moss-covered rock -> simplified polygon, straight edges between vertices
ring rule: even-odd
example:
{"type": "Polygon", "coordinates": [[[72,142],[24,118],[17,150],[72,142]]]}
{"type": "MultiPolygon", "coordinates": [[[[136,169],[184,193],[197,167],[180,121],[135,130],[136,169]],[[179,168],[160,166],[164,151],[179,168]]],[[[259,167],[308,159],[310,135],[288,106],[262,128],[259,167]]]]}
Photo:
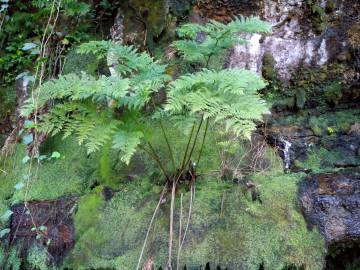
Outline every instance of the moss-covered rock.
{"type": "MultiPolygon", "coordinates": [[[[300,174],[288,175],[276,175],[267,174],[254,176],[253,180],[259,185],[261,203],[250,199],[243,191],[242,185],[232,184],[209,178],[199,178],[196,186],[190,224],[180,258],[180,265],[190,267],[205,265],[207,262],[232,269],[258,269],[261,264],[267,269],[280,269],[290,265],[312,269],[322,269],[324,250],[322,237],[315,231],[308,231],[306,224],[297,207],[297,183],[304,176],[300,174]]],[[[124,187],[98,214],[88,212],[89,217],[100,215],[102,218],[94,218],[89,230],[82,234],[66,264],[76,269],[97,268],[122,269],[135,269],[148,226],[162,188],[154,185],[147,179],[139,179],[124,187]]],[[[167,253],[169,217],[169,197],[162,205],[150,233],[142,262],[151,257],[156,267],[165,266],[167,259],[167,253]]],[[[180,210],[180,193],[183,193],[182,232],[184,232],[189,208],[190,194],[179,188],[176,203],[174,246],[177,247],[180,210]]],[[[83,214],[80,207],[76,216],[83,214]]],[[[80,225],[77,221],[74,226],[80,225]]]]}

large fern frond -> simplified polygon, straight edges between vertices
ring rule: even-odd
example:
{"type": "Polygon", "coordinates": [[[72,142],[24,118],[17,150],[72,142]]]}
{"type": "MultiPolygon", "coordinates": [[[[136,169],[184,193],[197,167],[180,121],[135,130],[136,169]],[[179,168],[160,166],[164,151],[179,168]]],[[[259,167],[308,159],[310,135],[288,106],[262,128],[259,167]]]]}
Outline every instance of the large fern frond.
{"type": "Polygon", "coordinates": [[[98,58],[98,59],[102,59],[106,57],[108,53],[108,52],[113,45],[113,42],[104,40],[100,40],[102,41],[90,41],[86,43],[81,44],[78,48],[77,51],[77,53],[82,54],[92,54],[98,58]]]}
{"type": "Polygon", "coordinates": [[[104,110],[99,110],[99,108],[93,104],[89,103],[71,102],[70,103],[58,104],[47,114],[43,116],[39,125],[40,130],[53,136],[61,132],[64,138],[74,134],[80,145],[85,145],[89,154],[100,149],[105,144],[112,139],[114,134],[122,124],[119,120],[114,119],[112,112],[108,109],[104,110]]]}
{"type": "Polygon", "coordinates": [[[36,90],[34,94],[38,98],[34,99],[28,99],[25,104],[22,110],[22,115],[27,115],[34,111],[35,107],[39,108],[45,105],[48,101],[55,100],[60,100],[79,101],[89,99],[93,100],[95,102],[104,102],[110,99],[119,100],[127,95],[130,88],[130,80],[111,77],[102,76],[98,79],[85,73],[79,75],[73,73],[58,77],[56,80],[51,80],[43,84],[40,88],[36,90]]]}
{"type": "Polygon", "coordinates": [[[193,24],[186,24],[180,27],[177,32],[182,39],[173,43],[173,47],[175,47],[187,61],[205,63],[210,56],[215,55],[226,49],[230,48],[236,44],[242,44],[246,43],[246,40],[240,37],[237,33],[267,33],[271,31],[271,25],[255,17],[246,18],[240,17],[227,24],[215,21],[211,21],[205,25],[193,24]]]}
{"type": "Polygon", "coordinates": [[[204,69],[203,71],[197,73],[182,76],[170,84],[170,90],[168,94],[168,101],[165,110],[173,114],[178,114],[203,115],[204,118],[211,118],[216,122],[225,122],[227,129],[232,131],[237,135],[244,135],[248,137],[251,131],[255,126],[254,122],[262,119],[263,114],[268,113],[268,109],[265,103],[256,92],[266,86],[266,83],[256,74],[248,70],[238,69],[223,70],[218,72],[204,69]]]}
{"type": "Polygon", "coordinates": [[[139,144],[141,143],[141,138],[144,136],[142,132],[138,131],[128,132],[130,131],[119,130],[115,135],[113,141],[113,148],[121,150],[122,155],[121,156],[121,160],[128,165],[132,157],[135,153],[139,144]]]}

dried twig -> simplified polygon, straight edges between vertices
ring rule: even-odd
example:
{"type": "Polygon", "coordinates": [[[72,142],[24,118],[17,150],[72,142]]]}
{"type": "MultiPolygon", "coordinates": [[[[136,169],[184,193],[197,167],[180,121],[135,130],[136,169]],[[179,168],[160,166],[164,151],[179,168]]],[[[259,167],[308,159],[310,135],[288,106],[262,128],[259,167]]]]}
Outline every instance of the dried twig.
{"type": "Polygon", "coordinates": [[[179,225],[178,248],[177,260],[176,269],[177,270],[179,269],[180,254],[181,242],[182,226],[182,222],[183,202],[183,193],[181,193],[180,200],[180,210],[179,225]]]}
{"type": "Polygon", "coordinates": [[[162,201],[167,189],[167,183],[164,187],[159,199],[158,203],[155,209],[150,222],[148,228],[143,245],[138,261],[138,263],[136,269],[137,270],[139,270],[144,251],[146,246],[147,240],[149,236],[152,226],[158,211],[162,201]]]}

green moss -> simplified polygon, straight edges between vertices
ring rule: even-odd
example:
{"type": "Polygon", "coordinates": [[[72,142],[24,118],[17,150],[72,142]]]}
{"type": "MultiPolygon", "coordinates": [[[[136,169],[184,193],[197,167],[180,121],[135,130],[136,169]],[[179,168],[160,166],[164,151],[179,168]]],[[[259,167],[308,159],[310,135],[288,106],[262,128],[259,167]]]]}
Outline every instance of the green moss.
{"type": "Polygon", "coordinates": [[[277,73],[275,69],[276,62],[272,54],[267,52],[267,53],[264,54],[263,59],[262,75],[263,75],[265,79],[270,80],[272,81],[276,79],[277,75],[277,73]]]}
{"type": "Polygon", "coordinates": [[[74,220],[75,224],[76,236],[78,239],[82,237],[83,234],[91,228],[92,224],[96,223],[100,221],[100,216],[102,209],[104,205],[104,201],[101,195],[101,190],[97,190],[93,193],[83,196],[80,200],[78,204],[78,209],[75,216],[74,220]]]}
{"type": "Polygon", "coordinates": [[[302,111],[302,114],[296,114],[279,120],[279,124],[288,125],[293,125],[309,127],[313,131],[316,136],[322,136],[326,134],[329,128],[333,129],[333,135],[341,133],[347,133],[352,125],[358,122],[360,115],[360,109],[347,109],[349,110],[329,111],[325,110],[324,112],[319,111],[314,114],[314,111],[310,110],[306,111],[307,110],[302,111]]]}
{"type": "Polygon", "coordinates": [[[48,255],[47,250],[39,246],[34,246],[30,248],[30,249],[27,256],[27,265],[28,269],[47,270],[55,270],[54,267],[49,266],[49,259],[48,255]]]}
{"type": "Polygon", "coordinates": [[[53,199],[68,195],[78,195],[83,193],[97,177],[96,172],[98,165],[97,156],[87,156],[86,152],[83,148],[79,147],[73,139],[62,140],[59,138],[53,138],[46,143],[41,151],[43,155],[50,156],[52,152],[56,151],[61,154],[60,159],[54,160],[45,160],[37,164],[35,159],[32,165],[21,163],[25,155],[25,147],[22,145],[18,145],[15,155],[6,159],[7,164],[5,170],[7,174],[2,174],[3,181],[5,188],[0,190],[0,198],[11,198],[12,202],[24,200],[26,191],[28,200],[40,200],[53,199]],[[24,183],[26,187],[15,191],[14,186],[20,182],[24,183]]]}
{"type": "Polygon", "coordinates": [[[95,76],[98,74],[99,68],[102,65],[101,60],[97,59],[95,55],[89,54],[78,54],[75,49],[77,48],[73,49],[67,54],[63,72],[64,76],[66,74],[73,73],[80,74],[81,72],[85,72],[88,74],[95,76]]]}
{"type": "Polygon", "coordinates": [[[357,162],[354,158],[339,150],[328,150],[324,148],[320,147],[321,148],[314,149],[309,152],[306,159],[303,161],[296,161],[294,165],[299,168],[311,170],[315,172],[318,172],[330,170],[334,170],[335,165],[341,162],[352,164],[357,164],[357,162]]]}
{"type": "MultiPolygon", "coordinates": [[[[306,269],[323,269],[324,241],[317,231],[308,231],[305,221],[297,207],[297,184],[302,178],[303,174],[283,175],[276,176],[272,173],[254,175],[252,179],[257,183],[262,203],[254,202],[243,194],[243,187],[214,179],[204,178],[198,179],[190,226],[180,258],[180,264],[188,267],[204,265],[207,261],[234,269],[258,269],[262,263],[266,269],[281,269],[286,266],[293,265],[298,267],[302,266],[306,269]]],[[[139,179],[123,186],[122,190],[101,210],[100,218],[88,219],[92,224],[80,237],[66,264],[76,269],[94,268],[131,269],[135,268],[150,220],[156,205],[161,188],[154,186],[148,179],[139,179]]],[[[167,260],[168,231],[169,221],[169,196],[167,202],[162,204],[148,239],[143,261],[149,258],[154,259],[155,267],[164,266],[167,260]]],[[[186,224],[190,196],[189,192],[185,192],[183,198],[183,216],[182,225],[186,224]]],[[[180,202],[178,193],[175,210],[175,242],[178,237],[180,202]]],[[[180,188],[179,193],[186,191],[180,188]]],[[[176,243],[174,253],[177,254],[176,243]]]]}
{"type": "Polygon", "coordinates": [[[340,81],[333,81],[335,82],[331,82],[329,85],[325,87],[324,91],[324,95],[326,99],[330,104],[337,105],[341,99],[343,94],[342,95],[343,87],[340,81]]]}

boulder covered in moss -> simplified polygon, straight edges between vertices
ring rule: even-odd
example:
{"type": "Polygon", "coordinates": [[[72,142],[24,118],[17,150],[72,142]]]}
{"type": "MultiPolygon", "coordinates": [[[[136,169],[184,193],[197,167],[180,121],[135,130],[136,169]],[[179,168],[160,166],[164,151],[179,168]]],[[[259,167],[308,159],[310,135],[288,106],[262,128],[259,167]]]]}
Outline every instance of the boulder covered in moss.
{"type": "MultiPolygon", "coordinates": [[[[174,220],[173,251],[173,265],[185,266],[189,269],[196,269],[207,264],[214,270],[217,266],[223,269],[258,269],[261,265],[268,269],[282,269],[288,266],[301,267],[305,269],[322,269],[324,261],[324,249],[322,237],[316,230],[309,231],[303,218],[297,207],[296,191],[298,182],[302,178],[302,174],[286,175],[273,175],[269,174],[252,178],[258,187],[259,199],[254,201],[251,195],[241,185],[210,178],[200,178],[196,184],[193,195],[183,186],[177,192],[174,220]],[[180,230],[182,237],[186,234],[180,254],[178,256],[178,243],[180,230]],[[190,221],[187,226],[191,201],[190,221]]],[[[77,232],[81,232],[73,250],[66,260],[65,265],[73,269],[136,269],[147,231],[161,191],[161,186],[153,185],[149,179],[139,179],[125,186],[106,204],[100,204],[95,213],[93,211],[86,212],[88,200],[80,201],[79,209],[75,216],[75,227],[77,232]],[[91,227],[87,222],[92,221],[91,227]],[[85,218],[86,213],[90,218],[85,218]]],[[[140,265],[152,262],[155,269],[166,266],[168,253],[170,202],[170,193],[162,202],[149,233],[140,265]]]]}

